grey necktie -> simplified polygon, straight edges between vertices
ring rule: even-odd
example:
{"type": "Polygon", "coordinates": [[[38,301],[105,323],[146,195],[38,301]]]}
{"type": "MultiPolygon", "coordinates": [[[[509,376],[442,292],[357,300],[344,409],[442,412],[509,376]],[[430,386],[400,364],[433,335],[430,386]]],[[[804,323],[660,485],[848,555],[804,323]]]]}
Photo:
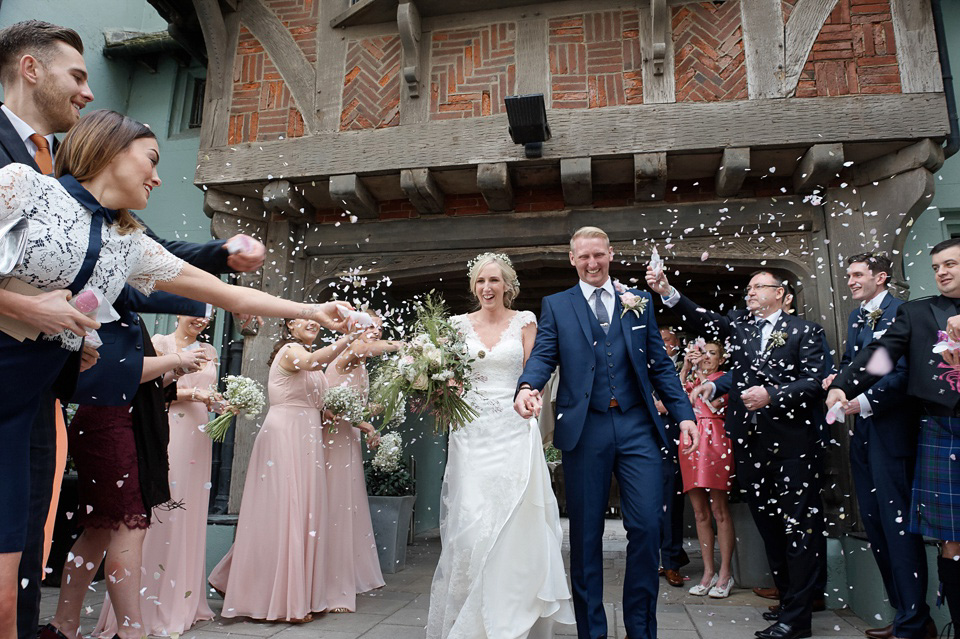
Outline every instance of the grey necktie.
{"type": "Polygon", "coordinates": [[[597,289],[594,294],[594,305],[597,318],[605,334],[608,332],[610,325],[610,319],[602,298],[603,289],[597,289]]]}
{"type": "Polygon", "coordinates": [[[757,335],[759,343],[758,345],[759,347],[758,349],[762,354],[764,350],[763,330],[770,321],[764,318],[758,318],[755,322],[757,329],[757,335]]]}

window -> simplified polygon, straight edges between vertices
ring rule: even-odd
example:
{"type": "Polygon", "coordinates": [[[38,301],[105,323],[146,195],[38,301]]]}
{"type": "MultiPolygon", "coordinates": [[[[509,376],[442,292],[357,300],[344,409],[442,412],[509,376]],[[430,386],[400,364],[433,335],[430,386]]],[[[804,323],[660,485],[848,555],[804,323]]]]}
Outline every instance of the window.
{"type": "Polygon", "coordinates": [[[192,129],[196,129],[200,128],[202,123],[203,109],[205,90],[205,78],[197,78],[193,78],[192,94],[189,119],[188,118],[187,128],[192,129]]]}
{"type": "Polygon", "coordinates": [[[205,92],[206,69],[197,64],[179,68],[177,72],[176,82],[171,109],[170,130],[170,136],[193,136],[198,135],[202,122],[205,92]]]}

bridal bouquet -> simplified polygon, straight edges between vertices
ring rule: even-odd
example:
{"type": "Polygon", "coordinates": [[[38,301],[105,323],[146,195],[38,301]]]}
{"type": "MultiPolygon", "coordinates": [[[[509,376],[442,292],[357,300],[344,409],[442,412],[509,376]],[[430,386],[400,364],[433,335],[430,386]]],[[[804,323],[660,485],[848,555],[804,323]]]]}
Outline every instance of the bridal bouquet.
{"type": "MultiPolygon", "coordinates": [[[[337,417],[345,420],[355,426],[365,419],[365,408],[363,394],[354,387],[344,384],[327,389],[324,398],[324,407],[329,410],[337,417]]],[[[328,428],[331,434],[339,432],[335,423],[328,428]]]]}
{"type": "Polygon", "coordinates": [[[364,462],[365,479],[369,496],[400,496],[411,495],[415,493],[414,481],[407,464],[403,457],[403,442],[399,433],[388,433],[383,436],[377,452],[373,458],[364,462]]]}
{"type": "Polygon", "coordinates": [[[222,442],[228,429],[233,416],[244,412],[248,417],[256,417],[263,410],[265,403],[265,398],[262,387],[256,381],[244,376],[229,375],[224,378],[226,387],[223,393],[224,400],[229,404],[230,410],[225,411],[205,426],[204,431],[213,441],[222,442]]]}
{"type": "Polygon", "coordinates": [[[419,413],[428,412],[435,417],[437,431],[448,429],[454,430],[474,419],[478,414],[462,397],[471,387],[471,359],[463,336],[450,322],[443,302],[431,294],[418,306],[414,336],[403,345],[396,356],[379,367],[371,383],[371,401],[381,407],[384,425],[395,422],[397,414],[401,414],[408,399],[412,410],[419,413]]]}

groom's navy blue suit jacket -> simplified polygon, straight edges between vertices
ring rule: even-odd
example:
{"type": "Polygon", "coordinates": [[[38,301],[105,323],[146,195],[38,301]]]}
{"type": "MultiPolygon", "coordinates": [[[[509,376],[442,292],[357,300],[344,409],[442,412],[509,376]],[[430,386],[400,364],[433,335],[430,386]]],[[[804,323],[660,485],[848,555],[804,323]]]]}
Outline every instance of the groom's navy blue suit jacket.
{"type": "MultiPolygon", "coordinates": [[[[560,369],[554,444],[559,450],[571,451],[580,440],[591,399],[595,373],[595,342],[590,322],[595,320],[578,284],[570,289],[544,298],[534,346],[517,386],[525,383],[536,389],[542,389],[559,363],[560,369]]],[[[648,301],[639,318],[632,312],[625,313],[618,323],[628,347],[627,352],[651,420],[656,425],[662,445],[669,445],[662,421],[654,404],[653,395],[655,390],[672,417],[678,421],[695,419],[690,402],[681,385],[674,366],[667,353],[656,323],[651,296],[646,292],[630,289],[631,294],[648,301]]],[[[617,295],[614,313],[619,316],[623,308],[617,295]]]]}

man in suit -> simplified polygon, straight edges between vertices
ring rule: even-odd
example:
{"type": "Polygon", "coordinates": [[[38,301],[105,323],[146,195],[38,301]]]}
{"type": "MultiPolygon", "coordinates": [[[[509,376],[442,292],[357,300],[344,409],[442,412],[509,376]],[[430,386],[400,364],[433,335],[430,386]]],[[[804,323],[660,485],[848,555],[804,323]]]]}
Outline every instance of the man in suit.
{"type": "MultiPolygon", "coordinates": [[[[683,511],[685,498],[682,489],[682,478],[678,458],[678,424],[670,418],[669,414],[662,402],[656,399],[656,407],[663,421],[670,444],[663,449],[663,477],[665,496],[665,507],[661,530],[660,561],[660,573],[672,587],[682,587],[685,579],[679,570],[691,561],[683,548],[683,511]]],[[[683,356],[680,340],[675,330],[671,327],[663,327],[659,330],[668,355],[678,374],[683,364],[683,356]]]]}
{"type": "MultiPolygon", "coordinates": [[[[17,161],[43,173],[51,174],[58,143],[54,134],[65,132],[79,119],[81,110],[95,98],[87,82],[82,40],[74,30],[33,19],[5,27],[0,33],[0,82],[4,91],[4,102],[0,107],[0,167],[17,161]]],[[[34,639],[38,625],[44,525],[51,501],[56,455],[54,394],[45,399],[31,431],[30,511],[26,545],[19,559],[17,583],[17,631],[19,639],[34,639]]],[[[31,297],[0,289],[0,314],[24,321],[45,334],[67,330],[82,335],[99,324],[76,311],[68,302],[68,291],[53,291],[31,297]]],[[[129,345],[128,352],[106,349],[102,351],[118,359],[142,362],[142,338],[135,311],[197,313],[197,303],[158,292],[146,303],[147,298],[128,288],[115,305],[122,319],[98,328],[105,344],[129,345]]],[[[173,253],[200,268],[216,273],[232,270],[254,270],[262,264],[265,247],[251,239],[248,250],[230,254],[223,240],[199,244],[161,241],[148,228],[147,232],[173,253]]],[[[93,365],[101,354],[85,345],[82,365],[78,356],[62,373],[56,389],[64,401],[72,396],[78,372],[93,365]]],[[[140,373],[125,380],[114,380],[104,387],[115,391],[117,396],[132,399],[140,373]]],[[[6,614],[0,614],[0,629],[7,626],[6,614]]],[[[5,610],[1,593],[0,612],[5,610]]],[[[227,242],[239,242],[238,235],[227,242]]]]}
{"type": "MultiPolygon", "coordinates": [[[[891,604],[896,611],[893,623],[885,627],[866,630],[866,635],[875,639],[888,639],[893,636],[914,639],[933,639],[937,631],[926,602],[927,568],[922,537],[909,532],[903,514],[910,510],[910,493],[916,459],[919,417],[906,396],[907,378],[906,360],[901,357],[895,370],[870,389],[848,402],[844,413],[855,418],[850,444],[850,460],[862,522],[891,604]]],[[[848,319],[847,338],[840,370],[846,369],[862,349],[889,329],[902,302],[889,293],[888,286],[892,272],[892,262],[885,255],[859,254],[847,259],[847,283],[852,298],[860,302],[860,306],[851,312],[848,319]]],[[[823,383],[827,389],[836,376],[830,376],[823,383]]]]}
{"type": "MultiPolygon", "coordinates": [[[[899,304],[894,320],[878,338],[862,346],[849,365],[833,380],[827,399],[830,409],[839,402],[846,413],[856,408],[856,398],[886,382],[898,372],[890,370],[901,357],[906,358],[906,394],[918,406],[920,414],[920,434],[910,507],[906,510],[910,531],[942,540],[942,551],[938,561],[938,571],[942,589],[955,629],[960,621],[960,530],[956,515],[960,508],[960,478],[955,459],[955,434],[960,428],[960,390],[958,369],[960,352],[948,350],[941,357],[931,351],[943,330],[952,341],[960,341],[960,239],[950,239],[937,244],[931,251],[931,259],[940,295],[899,304]]],[[[924,617],[909,630],[919,637],[924,635],[924,617]]]]}
{"type": "Polygon", "coordinates": [[[542,402],[539,394],[558,364],[560,368],[554,445],[563,452],[567,512],[570,520],[571,578],[579,638],[599,639],[607,636],[607,622],[603,604],[603,574],[602,535],[612,473],[617,477],[621,492],[623,520],[628,536],[622,607],[627,634],[634,639],[656,639],[656,606],[658,590],[657,559],[663,505],[661,448],[669,443],[652,395],[655,390],[679,426],[685,455],[696,448],[698,435],[693,412],[659,335],[649,294],[637,290],[618,293],[608,273],[613,251],[606,233],[596,227],[583,227],[572,236],[569,257],[581,280],[573,288],[544,298],[536,341],[519,381],[514,409],[526,419],[539,412],[542,402]]]}
{"type": "Polygon", "coordinates": [[[723,315],[702,308],[672,288],[664,272],[648,269],[647,284],[663,297],[665,304],[679,312],[686,326],[700,334],[717,333],[730,341],[731,365],[726,428],[733,445],[737,479],[748,498],[781,599],[780,607],[763,615],[774,624],[756,633],[760,639],[793,639],[811,636],[811,614],[818,583],[820,558],[826,551],[820,487],[821,477],[821,441],[818,417],[812,406],[821,395],[824,355],[822,328],[783,312],[782,306],[786,291],[781,279],[769,271],[754,272],[746,289],[747,313],[737,309],[723,315]]]}

